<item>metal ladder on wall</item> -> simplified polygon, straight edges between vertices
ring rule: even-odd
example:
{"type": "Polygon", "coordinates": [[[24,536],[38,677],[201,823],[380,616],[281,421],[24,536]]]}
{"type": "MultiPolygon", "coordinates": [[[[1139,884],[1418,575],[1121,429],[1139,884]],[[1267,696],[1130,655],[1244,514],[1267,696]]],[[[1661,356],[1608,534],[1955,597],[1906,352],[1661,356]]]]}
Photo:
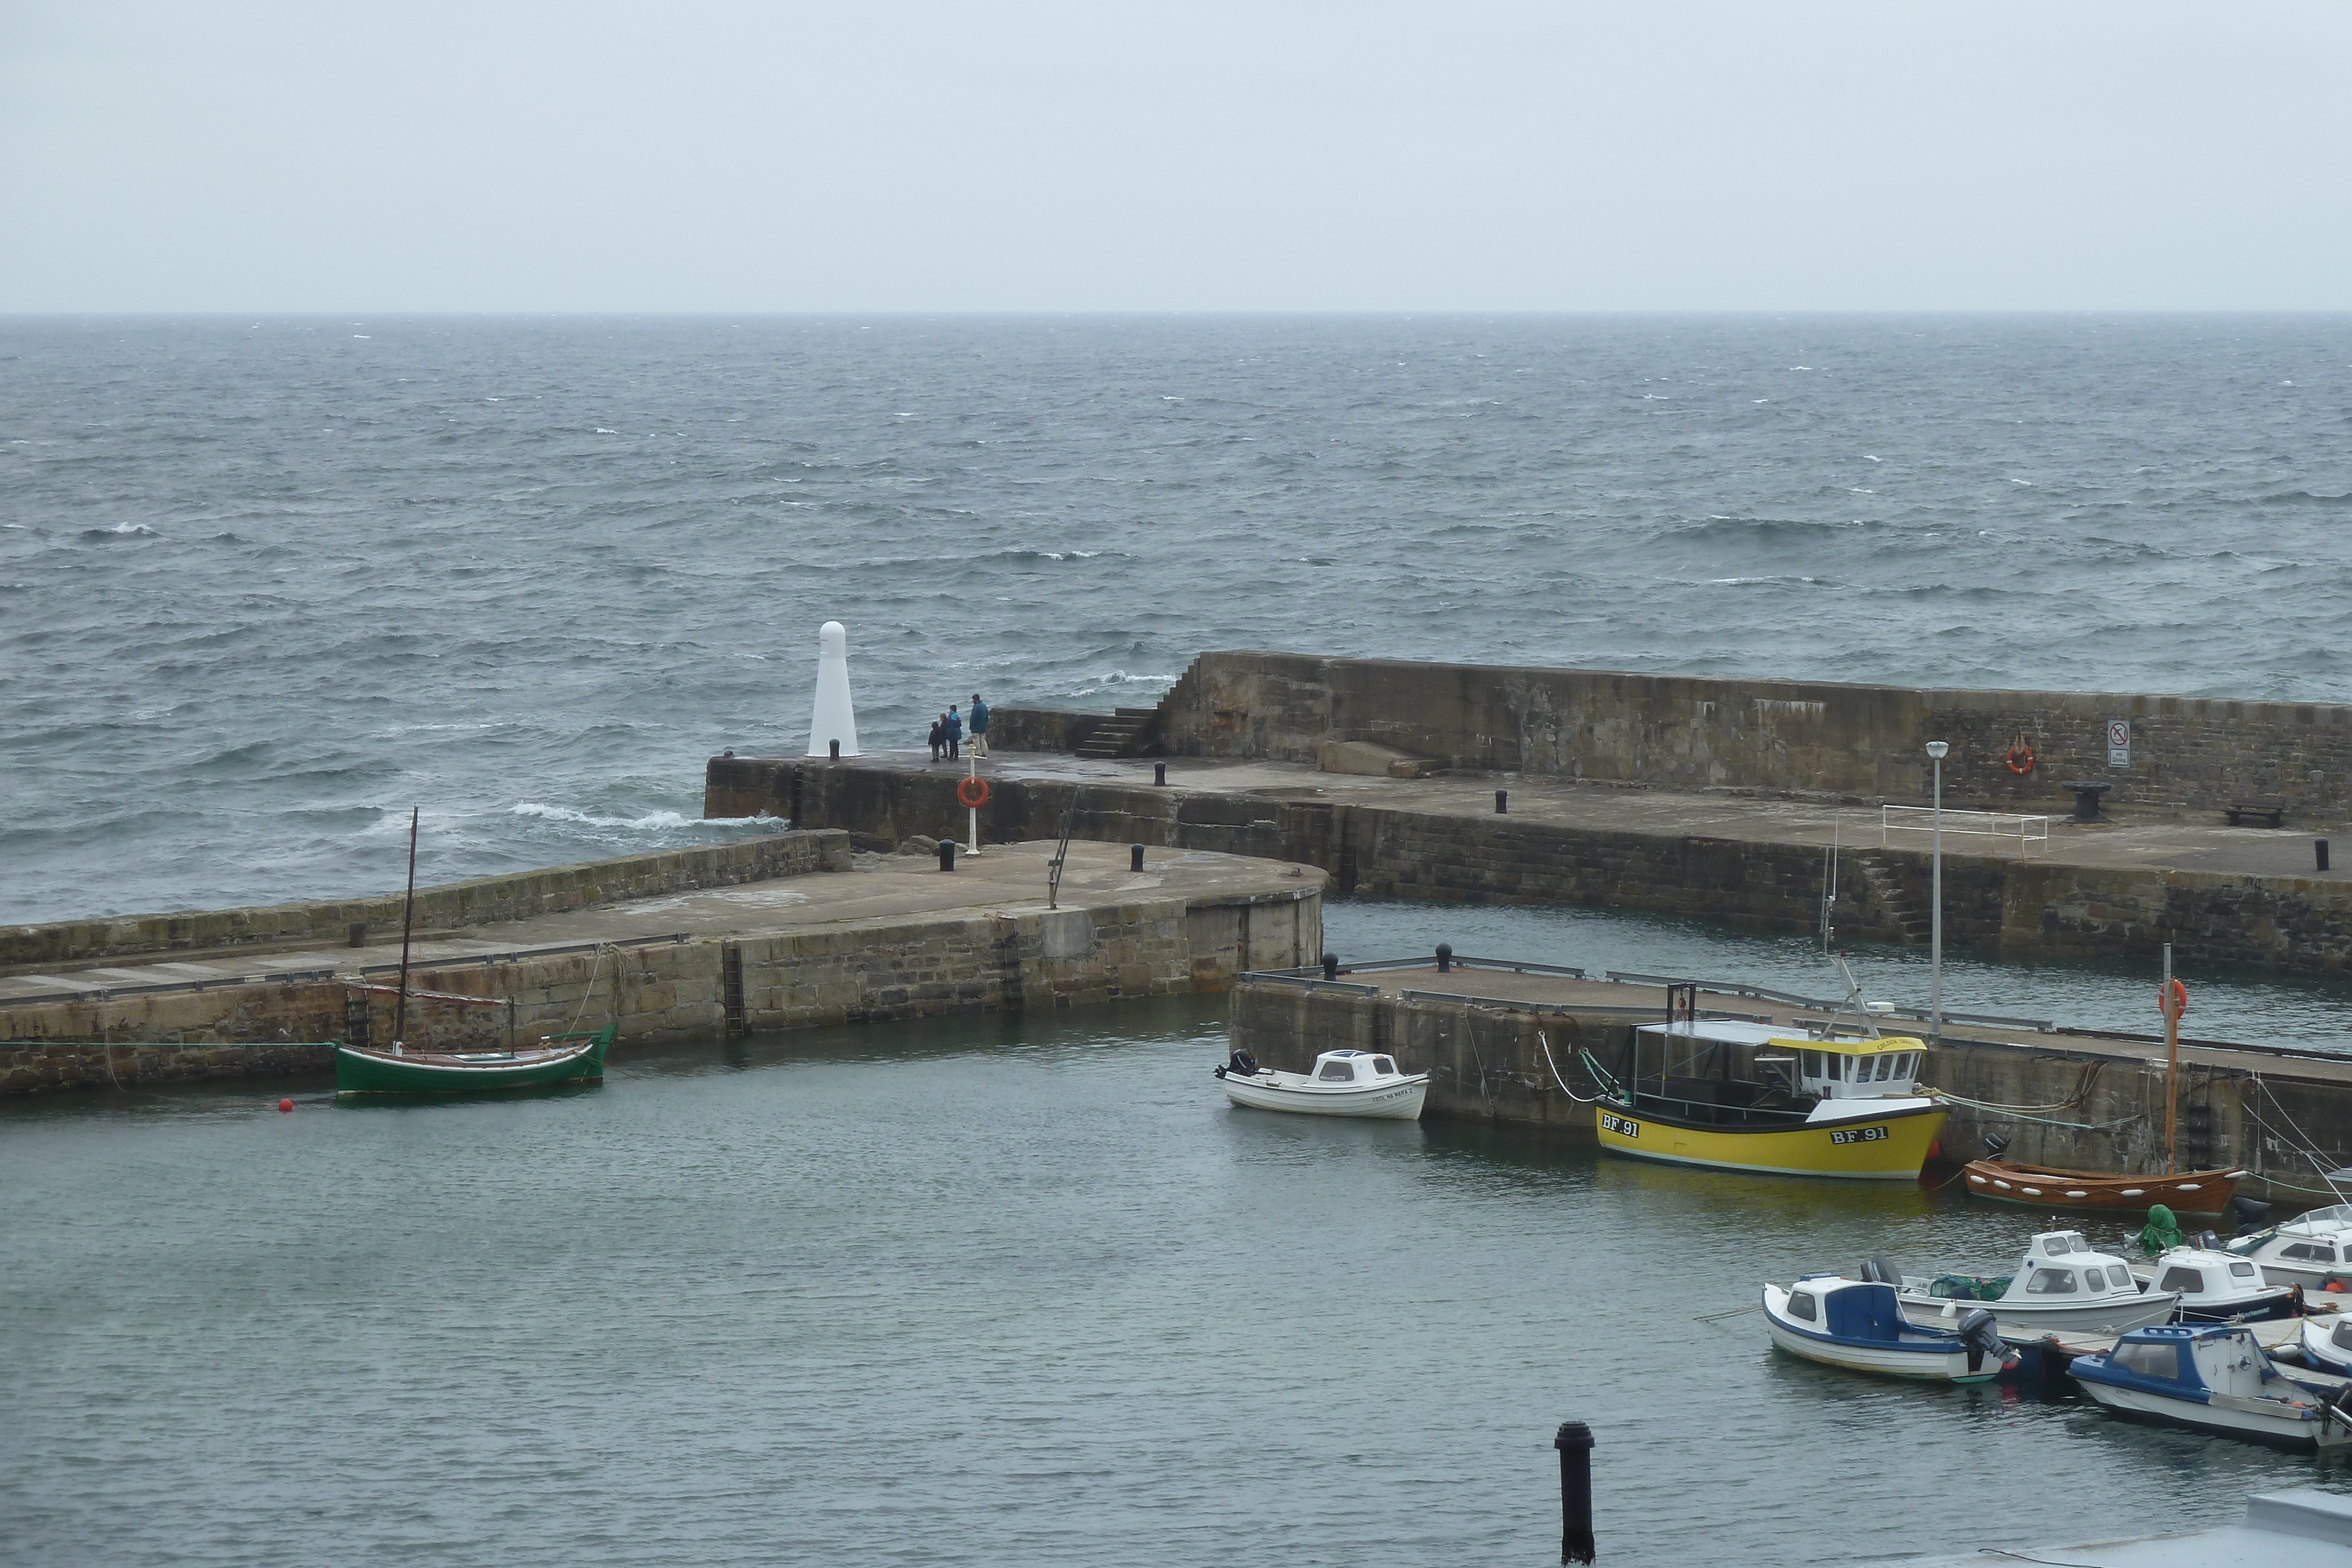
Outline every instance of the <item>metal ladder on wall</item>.
{"type": "Polygon", "coordinates": [[[1083,786],[1074,785],[1065,812],[1056,852],[1049,861],[1047,869],[1049,909],[1058,908],[1058,891],[1075,824],[1075,815],[1083,786]]]}

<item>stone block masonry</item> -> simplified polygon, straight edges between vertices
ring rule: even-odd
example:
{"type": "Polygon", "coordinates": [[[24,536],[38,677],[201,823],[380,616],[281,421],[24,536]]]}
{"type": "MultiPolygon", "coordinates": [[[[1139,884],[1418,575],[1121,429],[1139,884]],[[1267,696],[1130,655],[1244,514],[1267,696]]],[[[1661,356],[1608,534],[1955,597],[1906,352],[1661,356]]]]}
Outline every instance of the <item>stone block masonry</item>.
{"type": "MultiPolygon", "coordinates": [[[[731,1033],[899,1019],[948,1012],[1050,1008],[1224,988],[1248,968],[1309,964],[1320,951],[1320,873],[1210,854],[1164,855],[1135,874],[1124,848],[1075,843],[1062,882],[1062,908],[1045,908],[1045,863],[1054,844],[1003,845],[943,876],[928,858],[898,857],[849,873],[724,887],[475,929],[419,946],[413,988],[512,1002],[511,1009],[411,998],[409,1040],[426,1047],[487,1047],[613,1021],[624,1043],[690,1041],[731,1033]]],[[[8,996],[36,983],[18,976],[0,991],[0,1094],[329,1070],[331,1056],[295,1044],[343,1038],[352,998],[364,997],[373,1039],[392,1039],[393,998],[354,990],[341,976],[106,988],[142,975],[109,966],[106,981],[63,965],[32,1000],[8,996]]],[[[398,957],[397,943],[349,955],[349,967],[381,986],[398,957]]]]}

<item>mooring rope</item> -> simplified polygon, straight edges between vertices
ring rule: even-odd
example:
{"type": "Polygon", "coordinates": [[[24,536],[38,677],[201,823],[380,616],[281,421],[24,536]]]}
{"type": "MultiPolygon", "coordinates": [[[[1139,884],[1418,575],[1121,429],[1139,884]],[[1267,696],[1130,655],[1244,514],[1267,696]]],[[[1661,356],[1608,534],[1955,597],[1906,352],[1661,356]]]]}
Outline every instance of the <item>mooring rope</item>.
{"type": "Polygon", "coordinates": [[[1554,1061],[1543,1031],[1539,1030],[1538,1033],[1538,1041],[1553,1077],[1563,1093],[1575,1103],[1581,1104],[1597,1103],[1601,1096],[1598,1094],[1590,1099],[1577,1095],[1566,1083],[1554,1061]]]}

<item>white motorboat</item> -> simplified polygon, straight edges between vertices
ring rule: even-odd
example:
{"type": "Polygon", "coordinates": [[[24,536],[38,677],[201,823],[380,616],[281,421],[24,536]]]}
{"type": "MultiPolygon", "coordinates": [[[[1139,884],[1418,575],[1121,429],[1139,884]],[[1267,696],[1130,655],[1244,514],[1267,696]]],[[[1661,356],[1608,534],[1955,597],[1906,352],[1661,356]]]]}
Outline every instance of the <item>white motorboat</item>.
{"type": "Polygon", "coordinates": [[[2339,1375],[2352,1375],[2352,1317],[2339,1314],[2307,1318],[2301,1320],[2299,1348],[2304,1360],[2318,1370],[2339,1375]]]}
{"type": "Polygon", "coordinates": [[[2148,1287],[2179,1293],[2178,1321],[2184,1322],[2222,1322],[2263,1321],[2295,1315],[2295,1291],[2292,1285],[2268,1282],[2265,1270],[2254,1262],[2202,1245],[2167,1249],[2151,1264],[2133,1266],[2132,1274],[2148,1287]]]}
{"type": "Polygon", "coordinates": [[[2018,1358],[2000,1339],[1992,1312],[1980,1308],[1963,1316],[1953,1328],[1922,1328],[1906,1322],[1899,1311],[1894,1284],[1822,1273],[1803,1276],[1787,1289],[1767,1283],[1762,1290],[1762,1305],[1772,1343],[1787,1352],[1824,1364],[1897,1377],[1966,1384],[1990,1382],[2018,1358]]]}
{"type": "Polygon", "coordinates": [[[1310,1114],[1416,1121],[1422,1113],[1429,1079],[1427,1073],[1406,1073],[1388,1054],[1349,1049],[1319,1053],[1310,1072],[1301,1074],[1263,1068],[1244,1051],[1235,1050],[1231,1061],[1215,1069],[1230,1100],[1236,1105],[1310,1114]]]}
{"type": "Polygon", "coordinates": [[[2352,1446],[2352,1415],[2340,1408],[2347,1393],[2341,1380],[2304,1381],[2274,1364],[2248,1328],[2238,1325],[2181,1325],[2144,1328],[2126,1333],[2109,1352],[2075,1357],[2069,1371],[2094,1400],[2123,1414],[2204,1431],[2245,1437],[2297,1448],[2333,1450],[2352,1446]]]}
{"type": "Polygon", "coordinates": [[[2331,1275],[2352,1277],[2352,1204],[2339,1204],[2305,1213],[2296,1218],[2228,1242],[2223,1250],[2259,1265],[2269,1281],[2286,1285],[2321,1286],[2331,1275]]]}
{"type": "Polygon", "coordinates": [[[2123,1259],[2093,1249],[2079,1231],[2062,1231],[2036,1235],[2014,1274],[2005,1279],[1947,1275],[1932,1280],[1904,1276],[1899,1296],[1906,1317],[1921,1326],[1953,1326],[1962,1312],[1974,1305],[1990,1306],[2004,1329],[2034,1337],[2052,1331],[2117,1335],[2133,1329],[2169,1322],[2180,1300],[2179,1292],[2149,1288],[2133,1275],[2123,1259]]]}

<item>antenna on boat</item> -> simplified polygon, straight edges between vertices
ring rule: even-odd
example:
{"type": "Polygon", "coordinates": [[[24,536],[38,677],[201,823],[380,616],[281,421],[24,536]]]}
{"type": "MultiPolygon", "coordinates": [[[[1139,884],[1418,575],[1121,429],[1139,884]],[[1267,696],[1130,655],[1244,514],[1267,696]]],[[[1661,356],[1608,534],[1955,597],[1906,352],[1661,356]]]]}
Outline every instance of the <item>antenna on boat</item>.
{"type": "Polygon", "coordinates": [[[1844,998],[1832,1012],[1824,1032],[1824,1038],[1835,1035],[1838,1021],[1850,1012],[1854,1015],[1858,1027],[1873,1039],[1883,1037],[1876,1017],[1864,998],[1862,986],[1851,969],[1843,953],[1831,953],[1830,960],[1843,979],[1847,988],[1844,998]]]}
{"type": "Polygon", "coordinates": [[[417,835],[420,809],[413,806],[406,894],[404,911],[403,939],[395,1020],[394,1052],[400,1052],[404,1040],[405,1006],[410,969],[411,937],[413,923],[417,835]]]}

